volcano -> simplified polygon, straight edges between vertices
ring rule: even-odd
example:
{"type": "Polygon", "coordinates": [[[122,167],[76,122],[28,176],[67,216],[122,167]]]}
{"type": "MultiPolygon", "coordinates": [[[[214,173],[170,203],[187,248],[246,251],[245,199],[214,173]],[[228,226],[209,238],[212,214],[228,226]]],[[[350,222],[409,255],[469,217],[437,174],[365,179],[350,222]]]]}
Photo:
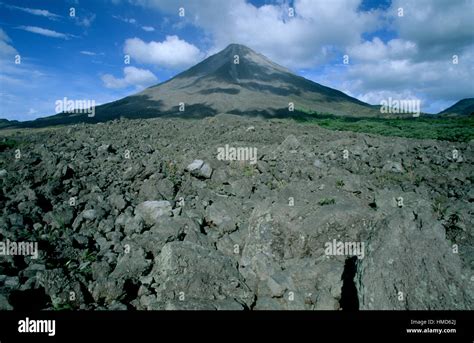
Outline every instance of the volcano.
{"type": "Polygon", "coordinates": [[[98,116],[106,109],[114,111],[111,115],[135,116],[137,110],[146,115],[182,115],[205,116],[220,113],[276,115],[289,115],[289,103],[293,103],[295,110],[302,109],[339,115],[372,115],[381,114],[374,107],[349,96],[337,90],[329,88],[294,74],[289,70],[271,61],[264,56],[243,45],[231,44],[225,49],[178,75],[168,81],[146,89],[135,95],[103,106],[97,109],[98,116]]]}
{"type": "Polygon", "coordinates": [[[238,44],[231,44],[218,53],[207,58],[201,62],[167,81],[148,88],[134,95],[96,107],[95,118],[88,118],[85,114],[61,113],[50,117],[42,118],[30,123],[51,125],[75,122],[94,122],[112,120],[122,117],[129,118],[147,118],[169,116],[205,117],[221,113],[248,115],[260,115],[265,117],[290,116],[309,111],[336,115],[365,117],[381,116],[377,106],[369,105],[342,92],[322,85],[297,75],[249,48],[238,44]]]}

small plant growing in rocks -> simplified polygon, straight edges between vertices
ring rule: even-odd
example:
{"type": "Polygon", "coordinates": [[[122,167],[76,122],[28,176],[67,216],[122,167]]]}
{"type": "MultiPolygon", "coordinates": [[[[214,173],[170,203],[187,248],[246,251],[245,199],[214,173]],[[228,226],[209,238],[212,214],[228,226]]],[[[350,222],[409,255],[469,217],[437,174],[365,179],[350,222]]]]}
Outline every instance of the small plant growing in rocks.
{"type": "Polygon", "coordinates": [[[442,219],[445,217],[447,210],[446,200],[445,199],[441,197],[437,197],[434,201],[433,205],[432,206],[433,211],[437,214],[438,220],[442,219]]]}
{"type": "Polygon", "coordinates": [[[330,205],[335,204],[335,199],[331,198],[324,198],[322,199],[317,203],[321,206],[330,205]]]}

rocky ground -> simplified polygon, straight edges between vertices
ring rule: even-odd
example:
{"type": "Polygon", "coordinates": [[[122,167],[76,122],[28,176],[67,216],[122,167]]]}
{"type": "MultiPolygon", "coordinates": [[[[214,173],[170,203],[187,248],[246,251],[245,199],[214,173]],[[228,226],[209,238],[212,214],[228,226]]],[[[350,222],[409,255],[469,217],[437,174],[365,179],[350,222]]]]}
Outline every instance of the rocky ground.
{"type": "Polygon", "coordinates": [[[200,120],[171,119],[123,120],[93,125],[79,125],[39,131],[21,131],[11,137],[21,145],[0,152],[0,242],[38,241],[39,257],[0,255],[0,309],[134,309],[143,310],[166,309],[328,309],[474,309],[473,189],[473,144],[385,137],[334,131],[284,120],[264,120],[225,115],[200,120]],[[217,160],[217,148],[226,146],[257,148],[258,162],[217,160]],[[364,253],[354,257],[350,254],[327,254],[326,243],[334,241],[364,243],[364,253]]]}

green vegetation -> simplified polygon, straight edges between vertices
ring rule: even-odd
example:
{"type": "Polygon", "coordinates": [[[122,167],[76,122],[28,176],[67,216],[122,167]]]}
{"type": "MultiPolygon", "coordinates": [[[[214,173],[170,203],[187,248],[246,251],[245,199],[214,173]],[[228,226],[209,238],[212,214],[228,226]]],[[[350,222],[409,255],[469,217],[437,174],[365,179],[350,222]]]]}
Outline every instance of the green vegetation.
{"type": "Polygon", "coordinates": [[[251,165],[246,164],[243,168],[243,174],[247,177],[252,177],[255,173],[255,168],[251,165]]]}
{"type": "Polygon", "coordinates": [[[322,199],[317,203],[321,206],[329,205],[334,204],[335,204],[335,199],[331,198],[332,199],[328,198],[324,198],[322,199]]]}
{"type": "Polygon", "coordinates": [[[53,310],[56,311],[66,311],[73,310],[73,306],[71,304],[67,303],[62,303],[64,304],[53,304],[53,310]]]}
{"type": "Polygon", "coordinates": [[[96,261],[97,259],[97,253],[92,251],[89,251],[87,248],[83,254],[83,256],[82,261],[91,262],[91,263],[96,261]]]}
{"type": "Polygon", "coordinates": [[[0,152],[6,150],[6,149],[10,149],[16,147],[18,144],[18,142],[14,140],[7,138],[5,138],[0,141],[0,152]]]}
{"type": "Polygon", "coordinates": [[[448,200],[447,198],[442,196],[438,196],[438,197],[434,199],[434,203],[432,205],[432,210],[437,214],[438,220],[440,220],[444,219],[447,213],[448,207],[448,200]]]}
{"type": "Polygon", "coordinates": [[[433,139],[465,142],[474,139],[474,116],[462,117],[440,118],[421,117],[393,118],[389,119],[381,118],[353,117],[342,117],[329,114],[319,114],[315,112],[299,109],[300,116],[295,118],[296,121],[311,124],[315,124],[331,130],[360,132],[388,136],[395,136],[408,138],[427,139],[433,139]]]}
{"type": "Polygon", "coordinates": [[[168,178],[175,184],[179,182],[178,167],[175,162],[176,161],[168,161],[163,165],[162,169],[162,173],[163,172],[166,178],[168,178]]]}
{"type": "Polygon", "coordinates": [[[337,188],[341,188],[344,187],[345,184],[343,180],[337,180],[336,182],[336,186],[337,188]]]}

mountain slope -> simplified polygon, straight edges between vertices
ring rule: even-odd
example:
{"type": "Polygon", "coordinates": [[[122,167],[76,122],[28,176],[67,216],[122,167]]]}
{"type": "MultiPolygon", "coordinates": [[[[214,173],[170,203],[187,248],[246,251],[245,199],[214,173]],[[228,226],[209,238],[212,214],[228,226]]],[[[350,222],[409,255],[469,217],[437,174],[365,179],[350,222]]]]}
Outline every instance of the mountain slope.
{"type": "Polygon", "coordinates": [[[295,110],[306,110],[348,116],[381,116],[377,106],[373,106],[346,95],[342,92],[319,84],[299,76],[243,45],[232,44],[223,50],[167,81],[144,90],[134,95],[96,107],[95,118],[89,118],[84,114],[73,114],[63,113],[22,124],[36,126],[42,126],[73,123],[106,121],[122,117],[133,118],[146,118],[162,116],[184,116],[201,117],[223,113],[271,116],[289,116],[294,114],[288,110],[289,102],[294,103],[295,110]],[[184,111],[180,111],[180,103],[184,103],[184,111]],[[237,55],[239,60],[235,64],[237,55]]]}
{"type": "Polygon", "coordinates": [[[474,98],[467,98],[459,101],[450,107],[438,113],[440,115],[446,115],[465,116],[474,115],[474,98]]]}
{"type": "Polygon", "coordinates": [[[302,108],[320,112],[328,112],[341,115],[375,115],[379,113],[374,107],[349,96],[339,91],[321,85],[293,74],[288,70],[272,62],[265,57],[242,45],[232,44],[221,52],[208,58],[204,61],[164,83],[147,89],[141,92],[135,96],[159,103],[158,110],[167,113],[179,113],[179,102],[185,103],[185,113],[189,112],[193,115],[199,115],[198,111],[203,110],[206,114],[225,113],[246,114],[256,113],[274,115],[278,113],[288,116],[288,102],[293,102],[296,109],[302,108]],[[234,63],[235,56],[239,57],[238,64],[234,63]]]}

